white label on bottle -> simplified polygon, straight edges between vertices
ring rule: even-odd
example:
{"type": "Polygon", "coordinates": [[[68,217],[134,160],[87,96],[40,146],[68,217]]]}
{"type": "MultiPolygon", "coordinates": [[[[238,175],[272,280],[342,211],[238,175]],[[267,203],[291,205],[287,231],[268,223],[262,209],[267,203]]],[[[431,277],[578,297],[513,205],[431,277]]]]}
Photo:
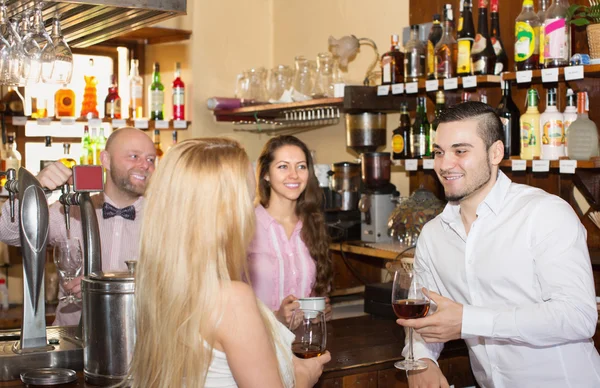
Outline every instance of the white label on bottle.
{"type": "Polygon", "coordinates": [[[185,96],[184,89],[180,87],[178,87],[173,90],[173,105],[176,106],[180,106],[185,105],[185,96]]]}
{"type": "Polygon", "coordinates": [[[385,83],[390,83],[391,81],[391,64],[388,60],[384,65],[382,71],[382,81],[385,83]]]}
{"type": "Polygon", "coordinates": [[[568,60],[567,45],[567,28],[566,19],[562,18],[546,20],[544,31],[545,35],[544,54],[545,60],[552,59],[561,59],[568,60]]]}
{"type": "Polygon", "coordinates": [[[427,80],[426,83],[426,91],[429,92],[433,91],[437,91],[439,87],[439,81],[437,80],[427,80]]]}
{"type": "Polygon", "coordinates": [[[122,119],[114,119],[113,118],[112,123],[113,128],[118,128],[126,126],[126,120],[122,119]]]}
{"type": "Polygon", "coordinates": [[[517,160],[513,159],[511,165],[512,171],[526,171],[526,168],[527,164],[526,160],[517,160]]]}
{"type": "Polygon", "coordinates": [[[516,77],[517,83],[530,83],[532,79],[532,71],[530,70],[526,70],[524,71],[517,71],[516,73],[516,77]]]}
{"type": "Polygon", "coordinates": [[[418,93],[418,82],[412,82],[406,84],[406,93],[409,94],[414,94],[418,93]]]}
{"type": "Polygon", "coordinates": [[[450,78],[448,79],[444,79],[444,90],[453,90],[458,88],[458,79],[456,78],[450,78]]]}
{"type": "Polygon", "coordinates": [[[150,91],[150,108],[152,112],[162,111],[164,102],[164,92],[159,90],[152,90],[154,91],[150,91]]]}
{"type": "Polygon", "coordinates": [[[416,159],[408,159],[406,160],[405,161],[405,171],[417,171],[418,169],[418,160],[416,159]]]}
{"type": "Polygon", "coordinates": [[[131,98],[143,98],[143,86],[141,85],[133,85],[131,89],[131,98]]]}
{"type": "Polygon", "coordinates": [[[173,127],[176,129],[186,129],[187,127],[187,121],[185,120],[174,120],[173,123],[173,127]]]}
{"type": "Polygon", "coordinates": [[[388,85],[381,85],[377,87],[377,96],[386,96],[389,94],[390,86],[388,85]]]}
{"type": "Polygon", "coordinates": [[[139,129],[148,129],[148,120],[144,119],[138,119],[134,120],[134,127],[135,127],[139,129]]]}
{"type": "Polygon", "coordinates": [[[88,119],[88,125],[91,127],[100,127],[102,124],[102,120],[100,119],[88,119]]]}
{"type": "Polygon", "coordinates": [[[468,76],[463,78],[462,80],[463,88],[476,88],[477,86],[477,76],[468,76]]]}
{"type": "Polygon", "coordinates": [[[423,159],[423,169],[426,170],[433,170],[434,168],[434,159],[423,159]]]}
{"type": "Polygon", "coordinates": [[[40,118],[36,120],[37,124],[38,125],[42,125],[47,126],[51,124],[52,120],[52,118],[47,118],[47,117],[45,118],[40,118]]]}
{"type": "Polygon", "coordinates": [[[16,126],[25,126],[27,122],[27,117],[21,116],[14,116],[12,119],[12,124],[16,126]]]}
{"type": "Polygon", "coordinates": [[[577,65],[579,66],[569,66],[564,68],[564,76],[566,81],[582,79],[584,78],[584,69],[582,65],[577,65]]]}
{"type": "Polygon", "coordinates": [[[541,72],[542,78],[542,82],[545,83],[553,83],[558,82],[559,69],[557,68],[549,68],[547,69],[542,69],[542,74],[541,72]]]}
{"type": "Polygon", "coordinates": [[[549,171],[550,161],[548,160],[533,160],[532,163],[532,171],[535,172],[547,172],[549,171]]]}
{"type": "Polygon", "coordinates": [[[65,126],[74,125],[76,121],[74,117],[63,117],[61,118],[60,119],[60,124],[65,126]]]}
{"type": "Polygon", "coordinates": [[[399,83],[397,84],[393,84],[392,87],[392,93],[393,95],[402,94],[404,93],[404,85],[403,83],[399,83]]]}
{"type": "Polygon", "coordinates": [[[155,123],[155,128],[158,129],[168,129],[169,127],[169,121],[167,120],[156,120],[155,123]]]}
{"type": "Polygon", "coordinates": [[[559,173],[566,174],[574,174],[577,166],[577,161],[575,160],[560,160],[559,163],[559,173]]]}

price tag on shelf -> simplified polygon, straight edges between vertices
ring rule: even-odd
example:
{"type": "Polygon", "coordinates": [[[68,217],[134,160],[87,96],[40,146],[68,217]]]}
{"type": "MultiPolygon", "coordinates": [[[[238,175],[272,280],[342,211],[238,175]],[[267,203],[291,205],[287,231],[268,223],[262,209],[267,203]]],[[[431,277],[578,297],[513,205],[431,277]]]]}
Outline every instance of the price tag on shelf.
{"type": "Polygon", "coordinates": [[[168,129],[169,127],[169,121],[165,120],[156,120],[155,123],[155,129],[168,129]]]}
{"type": "Polygon", "coordinates": [[[45,117],[47,118],[40,118],[36,120],[37,125],[43,125],[47,126],[51,124],[52,120],[52,118],[51,118],[45,117]]]}
{"type": "Polygon", "coordinates": [[[139,129],[148,129],[148,120],[144,119],[135,119],[134,122],[134,127],[135,127],[139,129]]]}
{"type": "Polygon", "coordinates": [[[404,85],[403,83],[399,83],[397,84],[393,84],[392,87],[392,93],[393,95],[402,94],[404,93],[404,85]]]}
{"type": "Polygon", "coordinates": [[[463,87],[464,88],[476,88],[477,86],[477,77],[475,76],[466,76],[468,77],[463,77],[462,81],[463,87]]]}
{"type": "Polygon", "coordinates": [[[100,119],[88,119],[88,125],[91,127],[100,127],[102,124],[102,120],[100,119]]]}
{"type": "Polygon", "coordinates": [[[74,125],[76,121],[75,117],[63,117],[61,118],[60,119],[60,124],[65,126],[74,125]]]}
{"type": "Polygon", "coordinates": [[[577,166],[577,161],[575,160],[560,160],[559,163],[559,173],[564,174],[574,174],[577,166]]]}
{"type": "Polygon", "coordinates": [[[187,121],[185,120],[174,120],[173,123],[173,127],[176,129],[186,129],[187,127],[187,121]]]}
{"type": "Polygon", "coordinates": [[[444,90],[453,90],[458,88],[458,79],[456,78],[450,78],[448,79],[444,79],[444,90]]]}
{"type": "Polygon", "coordinates": [[[122,119],[114,119],[113,118],[112,123],[113,128],[118,128],[126,126],[126,120],[122,119]]]}
{"type": "Polygon", "coordinates": [[[423,159],[423,169],[426,170],[433,170],[434,168],[434,159],[423,159]]]}
{"type": "Polygon", "coordinates": [[[439,81],[437,80],[427,80],[426,83],[426,91],[428,92],[433,91],[437,91],[439,87],[439,81]]]}
{"type": "Polygon", "coordinates": [[[542,82],[545,83],[553,83],[558,82],[559,69],[557,68],[550,68],[546,69],[542,69],[542,82]]]}
{"type": "Polygon", "coordinates": [[[405,88],[407,94],[414,94],[418,93],[418,82],[412,82],[410,83],[406,83],[405,88]]]}
{"type": "Polygon", "coordinates": [[[526,167],[527,165],[526,160],[512,160],[512,167],[511,165],[512,171],[526,171],[526,167]]]}
{"type": "Polygon", "coordinates": [[[408,171],[417,171],[418,169],[418,160],[416,159],[409,159],[405,160],[405,170],[408,171]]]}
{"type": "Polygon", "coordinates": [[[532,171],[535,172],[548,172],[550,168],[550,161],[548,160],[533,160],[532,163],[532,171]]]}
{"type": "Polygon", "coordinates": [[[377,96],[386,96],[388,95],[390,90],[390,86],[388,85],[381,85],[377,87],[377,96]]]}
{"type": "Polygon", "coordinates": [[[14,116],[12,119],[12,124],[16,126],[25,126],[27,122],[27,117],[23,116],[14,116]]]}
{"type": "Polygon", "coordinates": [[[516,73],[516,77],[517,83],[531,83],[532,77],[532,71],[530,70],[526,70],[528,71],[517,71],[516,73]]]}
{"type": "Polygon", "coordinates": [[[564,68],[564,76],[566,81],[582,79],[584,78],[584,69],[582,65],[577,65],[579,66],[569,66],[564,68]]]}

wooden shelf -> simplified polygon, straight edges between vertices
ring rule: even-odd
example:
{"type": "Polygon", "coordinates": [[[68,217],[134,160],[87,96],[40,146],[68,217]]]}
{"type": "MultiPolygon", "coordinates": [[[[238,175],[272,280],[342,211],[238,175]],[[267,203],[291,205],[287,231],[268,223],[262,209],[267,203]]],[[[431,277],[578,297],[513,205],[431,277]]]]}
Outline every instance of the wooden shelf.
{"type": "MultiPolygon", "coordinates": [[[[600,78],[600,65],[583,65],[584,73],[584,77],[589,78],[600,78]]],[[[532,70],[532,83],[542,83],[542,70],[532,70]]],[[[503,80],[508,81],[517,81],[517,72],[505,72],[502,76],[503,80]]],[[[559,74],[559,82],[565,82],[564,75],[565,67],[561,68],[558,68],[559,74]]]]}
{"type": "MultiPolygon", "coordinates": [[[[577,160],[577,169],[591,169],[600,168],[600,157],[596,157],[586,161],[577,160]]],[[[512,160],[521,160],[517,158],[508,160],[504,160],[500,163],[500,167],[512,167],[512,160]]],[[[560,161],[556,160],[554,161],[550,161],[550,169],[558,169],[560,166],[560,161]]],[[[405,160],[393,160],[392,162],[393,166],[405,166],[405,160]]],[[[533,160],[526,160],[527,168],[531,168],[533,160]]],[[[421,167],[423,166],[423,159],[418,159],[418,166],[421,167]]]]}
{"type": "Polygon", "coordinates": [[[130,43],[151,44],[167,43],[184,41],[190,39],[192,31],[186,30],[157,27],[144,27],[139,29],[127,32],[114,38],[108,40],[102,43],[104,44],[115,45],[121,45],[130,43]]]}
{"type": "MultiPolygon", "coordinates": [[[[138,127],[139,129],[146,130],[152,130],[156,129],[165,130],[187,130],[191,123],[191,121],[185,121],[185,128],[175,128],[175,120],[162,120],[167,123],[167,126],[163,128],[156,128],[156,121],[154,120],[143,119],[140,121],[147,121],[147,128],[138,127]]],[[[61,123],[61,119],[33,119],[26,116],[27,122],[39,122],[39,125],[49,125],[52,123],[61,123]]],[[[67,119],[68,123],[65,122],[61,125],[70,125],[73,123],[89,123],[90,120],[83,118],[77,118],[73,119],[67,119]]],[[[7,125],[19,126],[23,126],[20,122],[16,124],[13,121],[13,117],[7,115],[4,119],[7,125]]],[[[123,119],[125,122],[125,126],[135,126],[135,120],[127,119],[123,119]]],[[[90,119],[93,120],[99,120],[104,123],[113,123],[112,119],[105,118],[103,119],[90,119]]]]}
{"type": "MultiPolygon", "coordinates": [[[[382,259],[387,260],[396,260],[398,257],[398,252],[388,250],[373,248],[366,245],[367,243],[359,241],[349,241],[351,242],[337,243],[331,243],[329,246],[330,250],[341,252],[342,248],[344,253],[349,253],[373,257],[382,259]]],[[[410,252],[402,255],[405,256],[413,257],[409,253],[410,253],[415,251],[407,251],[410,252]]]]}
{"type": "Polygon", "coordinates": [[[246,106],[239,108],[227,110],[214,110],[213,113],[217,121],[235,121],[245,119],[245,120],[259,118],[276,118],[281,116],[282,112],[300,109],[320,108],[329,107],[342,107],[344,98],[323,98],[321,99],[313,99],[305,101],[288,103],[269,104],[265,104],[246,106]]]}

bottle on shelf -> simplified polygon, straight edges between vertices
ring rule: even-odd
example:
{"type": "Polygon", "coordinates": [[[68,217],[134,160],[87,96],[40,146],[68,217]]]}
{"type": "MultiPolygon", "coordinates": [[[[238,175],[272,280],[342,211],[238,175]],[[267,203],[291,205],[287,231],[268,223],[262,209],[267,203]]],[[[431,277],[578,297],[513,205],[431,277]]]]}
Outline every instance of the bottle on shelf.
{"type": "Polygon", "coordinates": [[[494,73],[495,75],[499,75],[503,72],[508,70],[508,57],[505,50],[503,43],[501,39],[499,15],[499,0],[491,0],[491,26],[490,37],[496,56],[496,61],[494,73]]]}
{"type": "Polygon", "coordinates": [[[530,88],[527,93],[527,112],[520,117],[521,143],[520,148],[520,158],[526,160],[532,160],[535,158],[540,156],[540,144],[539,140],[540,132],[540,114],[538,108],[539,97],[536,89],[530,88]]]}
{"type": "Polygon", "coordinates": [[[445,95],[442,90],[438,90],[436,94],[436,101],[434,115],[435,113],[435,120],[430,124],[429,147],[429,154],[433,156],[433,144],[435,140],[436,131],[437,131],[438,122],[437,121],[442,113],[446,109],[445,99],[445,95]]]}
{"type": "Polygon", "coordinates": [[[411,158],[421,158],[430,156],[429,149],[429,136],[430,126],[427,117],[425,97],[417,97],[417,109],[414,123],[413,124],[410,138],[411,146],[411,158]]]}
{"type": "Polygon", "coordinates": [[[463,21],[462,30],[457,35],[457,74],[460,76],[467,76],[472,74],[471,52],[475,36],[475,31],[473,23],[472,10],[472,0],[464,0],[463,11],[463,21]]]}
{"type": "Polygon", "coordinates": [[[172,85],[173,116],[173,120],[185,120],[185,85],[181,78],[181,64],[177,61],[175,70],[174,79],[172,85]]]}
{"type": "Polygon", "coordinates": [[[178,135],[177,131],[172,131],[172,144],[168,147],[166,152],[170,152],[168,151],[175,146],[178,142],[178,135]]]}
{"type": "Polygon", "coordinates": [[[556,160],[565,155],[564,148],[565,140],[563,123],[564,119],[563,114],[557,110],[557,92],[556,88],[548,88],[546,95],[546,110],[540,115],[541,140],[541,150],[540,159],[545,160],[556,160]]]}
{"type": "Polygon", "coordinates": [[[453,28],[453,12],[450,4],[446,4],[445,6],[443,18],[443,33],[441,38],[435,47],[435,57],[436,79],[446,79],[455,77],[456,73],[455,69],[457,52],[457,43],[454,37],[453,28]]]}
{"type": "Polygon", "coordinates": [[[580,92],[577,94],[578,102],[577,106],[578,114],[577,119],[570,125],[567,136],[568,152],[568,158],[576,160],[589,160],[590,158],[599,156],[598,132],[596,124],[588,118],[587,98],[587,92],[580,92]]]}
{"type": "Polygon", "coordinates": [[[392,140],[392,157],[394,160],[405,159],[411,159],[410,146],[411,122],[408,111],[408,107],[406,103],[401,103],[401,110],[399,122],[399,126],[393,131],[392,140]]]}
{"type": "Polygon", "coordinates": [[[496,55],[488,30],[488,15],[487,0],[479,0],[478,31],[471,50],[472,74],[476,75],[495,74],[496,55]]]}
{"type": "Polygon", "coordinates": [[[160,142],[160,131],[161,130],[155,129],[153,133],[153,140],[156,152],[156,164],[158,164],[164,153],[161,147],[160,142]]]}
{"type": "Polygon", "coordinates": [[[129,118],[134,119],[141,119],[143,116],[143,78],[139,74],[139,60],[132,58],[130,67],[129,84],[130,99],[129,106],[129,118]]]}
{"type": "Polygon", "coordinates": [[[161,82],[160,75],[160,70],[158,62],[155,62],[153,66],[153,81],[149,88],[150,112],[150,120],[164,120],[164,87],[161,82]]]}
{"type": "Polygon", "coordinates": [[[54,101],[55,99],[55,118],[68,117],[76,117],[75,92],[71,89],[66,86],[68,85],[63,85],[63,87],[56,91],[54,101]]]}
{"type": "Polygon", "coordinates": [[[71,168],[77,164],[75,159],[72,156],[70,151],[71,145],[70,143],[63,143],[63,157],[58,160],[64,165],[69,168],[71,168]]]}
{"type": "Polygon", "coordinates": [[[545,36],[544,41],[544,66],[547,68],[568,66],[571,55],[571,47],[570,26],[566,21],[569,4],[568,0],[553,0],[551,5],[546,12],[545,19],[543,27],[545,36]]]}
{"type": "MultiPolygon", "coordinates": [[[[564,118],[564,125],[565,139],[568,139],[568,131],[570,126],[577,118],[577,96],[570,87],[567,91],[566,99],[567,101],[565,110],[563,114],[564,118]]],[[[565,155],[568,155],[568,144],[565,140],[565,155]]]]}
{"type": "Polygon", "coordinates": [[[99,156],[99,152],[97,152],[97,136],[98,130],[96,127],[92,127],[90,131],[90,140],[89,147],[88,160],[88,164],[92,165],[96,165],[101,164],[99,158],[97,161],[96,157],[98,153],[99,156]]]}
{"type": "Polygon", "coordinates": [[[429,80],[436,79],[435,54],[435,48],[437,44],[440,40],[442,36],[443,31],[441,23],[441,19],[439,14],[433,14],[433,24],[430,31],[427,42],[427,79],[429,80]]]}
{"type": "Polygon", "coordinates": [[[18,91],[16,87],[8,86],[8,92],[4,95],[0,101],[0,112],[7,116],[24,116],[24,104],[23,99],[18,91]]]}
{"type": "Polygon", "coordinates": [[[545,27],[544,27],[546,16],[546,12],[548,8],[548,0],[538,0],[538,10],[537,14],[539,19],[540,24],[539,33],[539,67],[544,69],[545,56],[544,58],[545,46],[545,27]]]}
{"type": "Polygon", "coordinates": [[[520,155],[520,113],[519,109],[512,99],[511,92],[511,86],[510,81],[504,81],[501,100],[497,108],[497,112],[503,126],[505,136],[504,153],[504,159],[510,159],[511,156],[516,156],[520,155]]]}
{"type": "Polygon", "coordinates": [[[464,90],[461,95],[461,102],[466,102],[471,101],[471,93],[465,90],[464,90]]]}
{"type": "Polygon", "coordinates": [[[539,19],[533,8],[533,0],[524,0],[521,13],[517,16],[515,27],[515,44],[514,48],[515,58],[515,71],[532,70],[539,68],[539,19]]]}
{"type": "MultiPolygon", "coordinates": [[[[21,166],[21,162],[22,158],[21,153],[17,150],[17,146],[15,140],[15,133],[9,133],[7,137],[7,144],[5,152],[0,164],[1,171],[6,171],[9,169],[13,169],[18,171],[21,166]]],[[[3,187],[7,180],[6,176],[2,176],[0,180],[0,186],[3,187]]]]}
{"type": "Polygon", "coordinates": [[[105,149],[106,143],[106,138],[104,132],[104,128],[100,127],[98,135],[95,140],[95,159],[96,163],[95,164],[101,165],[101,155],[100,157],[101,152],[105,149]]]}
{"type": "Polygon", "coordinates": [[[461,32],[463,28],[464,14],[464,1],[466,0],[460,0],[459,3],[459,13],[458,24],[456,28],[457,34],[457,36],[461,32]]]}
{"type": "Polygon", "coordinates": [[[115,74],[110,76],[110,85],[108,89],[108,94],[105,100],[105,117],[113,119],[121,119],[121,98],[118,93],[118,86],[115,74]]]}
{"type": "Polygon", "coordinates": [[[404,53],[399,48],[399,36],[396,34],[391,34],[391,46],[390,50],[382,55],[380,63],[382,75],[382,85],[401,83],[404,79],[404,53]]]}
{"type": "Polygon", "coordinates": [[[88,126],[84,126],[84,133],[82,137],[80,161],[80,165],[88,165],[93,164],[93,156],[91,151],[92,143],[88,126]]]}
{"type": "Polygon", "coordinates": [[[90,58],[86,76],[84,74],[84,79],[85,83],[83,100],[82,104],[82,108],[80,116],[86,118],[90,119],[95,118],[99,118],[99,114],[97,110],[97,80],[94,74],[94,60],[90,58]]]}
{"type": "Polygon", "coordinates": [[[410,40],[406,43],[405,50],[405,62],[404,75],[405,81],[410,82],[417,81],[425,76],[425,71],[426,49],[425,44],[419,39],[419,25],[412,25],[411,27],[410,40]]]}

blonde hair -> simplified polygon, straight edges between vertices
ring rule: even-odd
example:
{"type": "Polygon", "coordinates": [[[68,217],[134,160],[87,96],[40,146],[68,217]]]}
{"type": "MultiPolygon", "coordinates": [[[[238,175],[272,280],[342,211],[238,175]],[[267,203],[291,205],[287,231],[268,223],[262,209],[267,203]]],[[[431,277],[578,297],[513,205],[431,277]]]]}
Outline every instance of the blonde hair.
{"type": "MultiPolygon", "coordinates": [[[[220,138],[189,139],[172,148],[161,161],[150,182],[147,190],[140,246],[140,259],[136,276],[136,322],[137,338],[130,372],[131,386],[143,388],[173,386],[203,387],[212,356],[216,327],[225,307],[221,290],[247,275],[246,249],[254,234],[254,211],[248,179],[250,164],[244,149],[236,141],[220,138]]],[[[267,327],[272,336],[273,327],[267,323],[267,327]]]]}

